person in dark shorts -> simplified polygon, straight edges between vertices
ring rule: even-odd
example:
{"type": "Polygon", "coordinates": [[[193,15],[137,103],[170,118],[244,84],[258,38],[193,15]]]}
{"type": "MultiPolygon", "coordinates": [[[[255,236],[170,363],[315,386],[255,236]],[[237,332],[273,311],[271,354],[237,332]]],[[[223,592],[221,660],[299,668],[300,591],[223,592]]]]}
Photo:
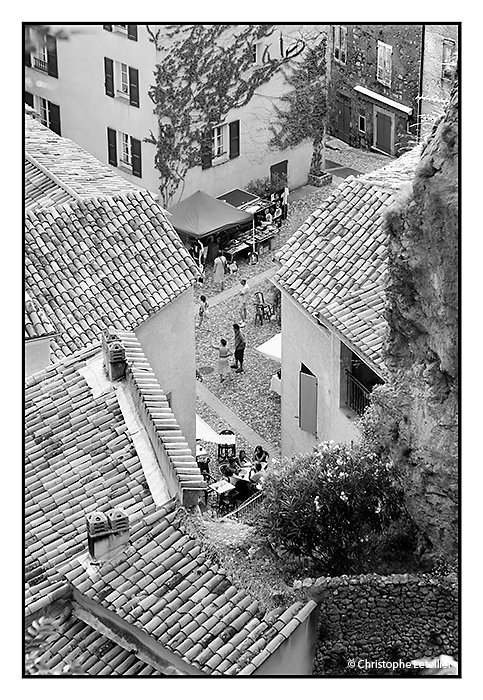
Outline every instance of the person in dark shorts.
{"type": "Polygon", "coordinates": [[[231,366],[236,369],[236,373],[240,373],[243,372],[244,353],[246,345],[245,337],[241,330],[239,325],[235,323],[233,327],[235,335],[235,345],[234,356],[235,364],[231,366]]]}

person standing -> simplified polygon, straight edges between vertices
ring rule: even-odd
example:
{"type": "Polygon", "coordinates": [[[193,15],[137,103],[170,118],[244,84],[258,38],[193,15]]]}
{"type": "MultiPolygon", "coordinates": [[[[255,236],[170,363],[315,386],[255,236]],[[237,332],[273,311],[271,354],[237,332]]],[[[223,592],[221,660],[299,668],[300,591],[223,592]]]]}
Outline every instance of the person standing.
{"type": "Polygon", "coordinates": [[[247,305],[249,297],[249,287],[247,282],[244,278],[241,281],[241,289],[239,293],[240,301],[240,316],[243,323],[246,323],[247,315],[247,305]]]}
{"type": "Polygon", "coordinates": [[[235,343],[234,341],[235,349],[234,354],[235,364],[230,366],[233,368],[236,368],[236,373],[240,373],[244,371],[243,367],[244,357],[244,353],[246,345],[245,337],[241,330],[239,325],[235,323],[233,327],[235,335],[235,343]]]}
{"type": "Polygon", "coordinates": [[[226,259],[221,251],[216,257],[213,264],[213,279],[215,283],[219,285],[221,292],[224,288],[224,280],[226,263],[226,259]]]}
{"type": "Polygon", "coordinates": [[[204,319],[207,321],[209,317],[208,312],[209,305],[205,295],[200,295],[200,301],[198,310],[198,314],[199,318],[198,327],[201,327],[203,324],[204,319]]]}
{"type": "Polygon", "coordinates": [[[282,211],[278,203],[277,204],[273,217],[274,221],[274,222],[278,227],[280,229],[282,221],[282,211]]]}
{"type": "Polygon", "coordinates": [[[281,201],[282,205],[282,217],[284,220],[287,218],[288,210],[288,203],[289,189],[287,185],[284,188],[281,201]]]}
{"type": "Polygon", "coordinates": [[[233,353],[228,349],[226,340],[222,338],[219,346],[213,345],[212,347],[218,350],[218,359],[217,370],[220,376],[220,382],[222,383],[229,374],[229,357],[233,353]]]}

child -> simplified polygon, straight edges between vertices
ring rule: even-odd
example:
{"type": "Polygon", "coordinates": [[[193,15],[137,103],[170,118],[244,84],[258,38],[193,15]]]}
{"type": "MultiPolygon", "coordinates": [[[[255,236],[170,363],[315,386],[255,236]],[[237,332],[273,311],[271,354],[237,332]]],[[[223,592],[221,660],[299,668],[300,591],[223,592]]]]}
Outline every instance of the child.
{"type": "Polygon", "coordinates": [[[209,306],[205,295],[201,295],[200,298],[200,302],[198,311],[199,319],[198,327],[201,327],[203,323],[204,318],[208,319],[208,308],[209,306]]]}

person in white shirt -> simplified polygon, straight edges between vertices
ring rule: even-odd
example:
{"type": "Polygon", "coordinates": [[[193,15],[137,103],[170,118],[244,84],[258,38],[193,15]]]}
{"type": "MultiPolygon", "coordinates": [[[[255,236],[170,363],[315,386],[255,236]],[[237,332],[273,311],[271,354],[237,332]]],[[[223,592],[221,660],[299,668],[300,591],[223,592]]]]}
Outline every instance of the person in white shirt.
{"type": "Polygon", "coordinates": [[[247,317],[247,306],[249,295],[249,287],[246,280],[242,278],[241,283],[241,288],[239,293],[240,299],[240,317],[245,324],[247,317]]]}

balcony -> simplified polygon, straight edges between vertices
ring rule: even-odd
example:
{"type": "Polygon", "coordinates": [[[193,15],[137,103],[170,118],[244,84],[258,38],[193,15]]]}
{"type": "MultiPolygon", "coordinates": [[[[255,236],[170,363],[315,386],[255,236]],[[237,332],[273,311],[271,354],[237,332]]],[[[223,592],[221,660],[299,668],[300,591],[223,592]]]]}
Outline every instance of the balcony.
{"type": "Polygon", "coordinates": [[[46,73],[48,73],[48,65],[47,61],[44,60],[36,57],[34,57],[34,68],[35,68],[42,71],[46,73]]]}
{"type": "Polygon", "coordinates": [[[358,381],[350,371],[346,369],[345,371],[346,375],[346,397],[345,402],[347,406],[359,416],[363,414],[370,401],[370,393],[366,387],[358,381]]]}

